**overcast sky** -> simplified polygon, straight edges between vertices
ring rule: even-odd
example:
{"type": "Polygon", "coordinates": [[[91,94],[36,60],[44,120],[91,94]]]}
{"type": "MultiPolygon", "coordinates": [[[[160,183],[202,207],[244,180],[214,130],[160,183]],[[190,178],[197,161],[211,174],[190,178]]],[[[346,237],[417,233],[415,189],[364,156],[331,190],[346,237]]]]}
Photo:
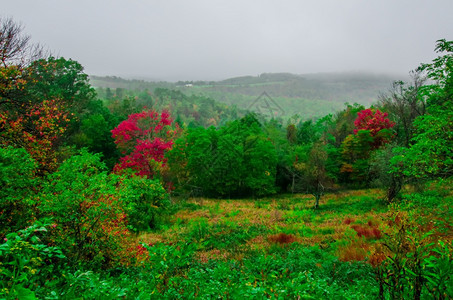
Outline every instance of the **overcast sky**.
{"type": "Polygon", "coordinates": [[[255,75],[266,72],[289,72],[298,74],[324,72],[357,71],[372,71],[380,73],[397,73],[406,74],[423,62],[429,62],[436,56],[434,52],[435,41],[442,38],[453,40],[453,0],[336,0],[262,1],[230,0],[226,1],[202,0],[187,1],[155,0],[15,0],[2,2],[0,16],[13,18],[25,26],[25,32],[32,36],[33,41],[46,45],[54,54],[79,61],[89,75],[109,75],[170,80],[213,80],[245,75],[255,75]]]}

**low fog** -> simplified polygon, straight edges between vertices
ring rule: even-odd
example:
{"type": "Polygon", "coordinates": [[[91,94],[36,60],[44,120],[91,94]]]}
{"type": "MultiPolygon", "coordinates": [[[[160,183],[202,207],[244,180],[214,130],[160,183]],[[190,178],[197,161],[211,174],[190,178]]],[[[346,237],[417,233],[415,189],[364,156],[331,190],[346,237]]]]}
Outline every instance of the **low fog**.
{"type": "Polygon", "coordinates": [[[429,62],[435,57],[434,48],[437,39],[453,39],[453,1],[390,1],[336,0],[326,1],[122,1],[118,0],[104,1],[50,1],[22,0],[18,1],[4,1],[0,17],[13,17],[15,21],[21,22],[34,41],[46,45],[55,55],[79,61],[90,75],[108,75],[157,80],[215,80],[244,75],[255,75],[265,72],[289,72],[297,74],[325,72],[366,71],[381,73],[406,74],[423,62],[429,62]]]}

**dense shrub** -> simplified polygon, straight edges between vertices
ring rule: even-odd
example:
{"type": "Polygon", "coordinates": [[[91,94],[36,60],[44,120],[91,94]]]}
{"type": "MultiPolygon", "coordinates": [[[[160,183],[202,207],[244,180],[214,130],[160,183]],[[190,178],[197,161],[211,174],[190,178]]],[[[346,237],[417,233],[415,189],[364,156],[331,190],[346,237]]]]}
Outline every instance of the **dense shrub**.
{"type": "Polygon", "coordinates": [[[100,160],[99,155],[93,155],[83,151],[78,155],[74,156],[64,162],[55,173],[48,176],[47,181],[43,185],[42,193],[38,197],[40,213],[46,216],[51,216],[56,226],[51,232],[54,242],[62,248],[70,259],[89,261],[96,265],[110,265],[115,258],[115,252],[121,245],[121,238],[127,235],[126,220],[123,200],[119,195],[117,187],[120,183],[120,177],[115,175],[108,175],[104,170],[105,166],[100,160]]]}
{"type": "Polygon", "coordinates": [[[10,147],[5,148],[0,148],[0,238],[3,238],[6,233],[16,231],[23,228],[33,220],[33,207],[34,203],[33,198],[38,181],[35,176],[37,164],[35,162],[25,150],[21,148],[17,149],[10,147]]]}
{"type": "Polygon", "coordinates": [[[169,197],[159,180],[148,179],[144,177],[132,176],[133,177],[123,179],[121,183],[122,191],[125,197],[126,205],[126,210],[128,217],[128,223],[134,231],[144,231],[156,228],[166,211],[170,205],[169,197]]]}
{"type": "Polygon", "coordinates": [[[35,291],[52,289],[54,284],[58,281],[65,267],[64,264],[65,257],[59,247],[49,246],[46,244],[47,236],[47,231],[46,227],[51,227],[49,222],[44,222],[36,221],[33,225],[17,232],[7,234],[0,246],[0,297],[10,299],[35,299],[35,291]]]}
{"type": "Polygon", "coordinates": [[[453,264],[451,244],[445,243],[441,238],[446,227],[450,228],[449,224],[438,223],[434,226],[433,221],[425,218],[422,214],[411,209],[403,210],[398,206],[394,206],[389,213],[389,226],[386,230],[382,244],[377,247],[369,261],[375,266],[376,277],[380,288],[380,298],[388,297],[394,299],[406,299],[410,298],[417,299],[425,298],[442,299],[450,299],[453,295],[453,264]]]}

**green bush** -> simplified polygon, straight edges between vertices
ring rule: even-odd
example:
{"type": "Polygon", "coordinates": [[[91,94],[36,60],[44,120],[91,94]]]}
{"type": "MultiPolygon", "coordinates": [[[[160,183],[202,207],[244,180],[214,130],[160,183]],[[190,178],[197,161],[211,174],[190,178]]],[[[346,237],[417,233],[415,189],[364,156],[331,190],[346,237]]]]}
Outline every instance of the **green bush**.
{"type": "Polygon", "coordinates": [[[451,253],[451,246],[438,239],[437,234],[443,230],[441,228],[431,229],[432,220],[427,220],[417,212],[413,210],[405,211],[399,211],[398,206],[391,209],[390,219],[393,226],[385,233],[382,245],[383,250],[377,251],[386,258],[376,266],[376,277],[380,287],[380,298],[403,299],[411,298],[416,299],[426,298],[441,299],[450,299],[453,295],[453,261],[451,253]]]}
{"type": "Polygon", "coordinates": [[[132,178],[123,179],[121,186],[122,186],[122,195],[125,199],[129,225],[135,231],[144,231],[156,228],[162,221],[166,211],[170,206],[170,201],[167,193],[161,183],[157,180],[148,179],[144,177],[133,176],[132,178]]]}
{"type": "Polygon", "coordinates": [[[168,279],[155,296],[165,298],[198,298],[202,299],[217,298],[225,298],[236,299],[240,298],[261,299],[265,298],[288,299],[319,299],[323,298],[336,299],[361,299],[376,298],[377,290],[370,275],[370,267],[364,264],[358,263],[352,264],[339,262],[336,258],[322,251],[318,248],[306,248],[295,245],[290,249],[277,247],[274,252],[266,253],[250,253],[242,261],[234,260],[224,261],[212,260],[205,262],[192,261],[182,274],[168,279]]]}
{"type": "Polygon", "coordinates": [[[6,233],[16,231],[23,228],[31,222],[33,218],[33,207],[35,203],[33,200],[34,189],[38,186],[38,180],[36,177],[36,163],[27,152],[24,148],[17,149],[10,147],[5,148],[0,148],[0,238],[4,237],[6,233]]]}
{"type": "Polygon", "coordinates": [[[3,244],[0,245],[0,298],[5,297],[11,299],[35,299],[35,292],[41,290],[53,289],[52,285],[58,281],[64,268],[65,257],[59,247],[48,246],[45,241],[47,233],[46,227],[50,226],[50,222],[44,222],[36,221],[33,225],[17,232],[7,234],[3,244]]]}
{"type": "Polygon", "coordinates": [[[100,157],[81,150],[80,155],[76,155],[63,162],[56,172],[48,176],[46,181],[43,185],[42,192],[38,195],[40,203],[39,208],[41,213],[45,216],[52,216],[56,226],[51,232],[54,243],[62,248],[69,259],[75,263],[81,260],[97,266],[110,266],[117,258],[117,252],[121,249],[122,243],[121,239],[127,232],[125,225],[126,217],[124,207],[124,199],[117,189],[121,182],[121,177],[114,175],[108,175],[105,171],[105,165],[100,161],[100,157]]]}

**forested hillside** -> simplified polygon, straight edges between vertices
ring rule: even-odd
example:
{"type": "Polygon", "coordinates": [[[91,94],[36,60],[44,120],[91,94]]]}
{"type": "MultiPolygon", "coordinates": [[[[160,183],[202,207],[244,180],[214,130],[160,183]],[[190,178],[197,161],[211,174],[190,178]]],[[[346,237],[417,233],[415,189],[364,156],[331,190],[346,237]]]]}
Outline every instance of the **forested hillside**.
{"type": "Polygon", "coordinates": [[[112,86],[95,89],[81,64],[75,60],[47,55],[39,46],[31,44],[22,27],[9,18],[0,21],[0,299],[213,299],[451,299],[453,295],[453,263],[452,259],[453,219],[453,41],[438,40],[435,47],[437,58],[418,67],[409,82],[397,81],[385,89],[372,107],[366,93],[378,93],[380,79],[322,75],[304,77],[288,74],[264,74],[258,77],[237,78],[215,83],[178,83],[181,87],[112,78],[102,79],[112,86]],[[344,96],[363,97],[363,102],[345,105],[333,95],[341,91],[344,96]],[[234,105],[213,95],[243,95],[243,101],[234,105]],[[307,107],[301,109],[298,97],[307,97],[307,107]],[[213,93],[212,98],[191,91],[213,93]],[[338,103],[338,110],[332,111],[331,103],[338,103]],[[291,105],[280,99],[294,99],[291,105]]]}
{"type": "Polygon", "coordinates": [[[247,76],[228,79],[220,81],[180,81],[175,83],[165,82],[149,82],[142,80],[127,80],[116,77],[108,77],[90,76],[91,82],[98,90],[100,97],[110,98],[116,95],[136,95],[146,90],[151,92],[156,88],[165,88],[177,90],[187,95],[194,95],[207,97],[230,106],[234,105],[241,109],[248,109],[255,99],[265,92],[282,108],[281,117],[290,117],[296,114],[300,115],[304,120],[321,117],[329,113],[333,113],[343,108],[344,103],[357,103],[367,106],[377,102],[379,94],[388,90],[394,80],[402,80],[401,76],[378,75],[369,73],[350,73],[313,74],[297,75],[286,73],[265,73],[258,76],[247,76]]]}

